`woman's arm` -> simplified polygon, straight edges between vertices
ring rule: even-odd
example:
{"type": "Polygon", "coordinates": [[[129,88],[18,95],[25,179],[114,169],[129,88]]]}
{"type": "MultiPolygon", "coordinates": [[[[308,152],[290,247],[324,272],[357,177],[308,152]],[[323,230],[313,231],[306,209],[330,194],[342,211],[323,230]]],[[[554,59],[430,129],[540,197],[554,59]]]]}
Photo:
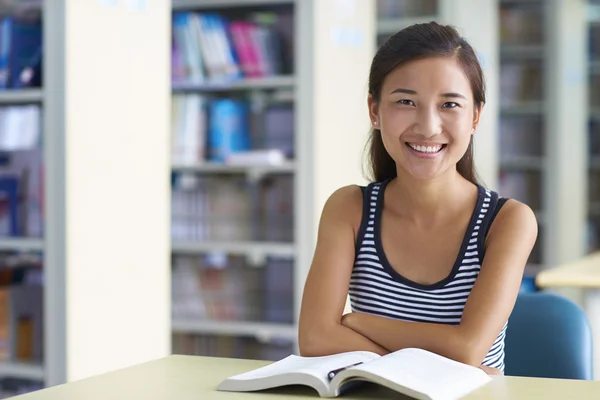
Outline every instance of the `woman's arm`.
{"type": "Polygon", "coordinates": [[[330,197],[324,207],[320,222],[316,248],[312,264],[304,288],[299,325],[299,343],[300,353],[305,356],[319,356],[359,350],[364,350],[384,354],[388,351],[355,331],[342,325],[341,320],[345,304],[355,253],[355,232],[360,224],[362,212],[362,192],[358,186],[349,186],[338,190],[330,197]]]}
{"type": "Polygon", "coordinates": [[[526,262],[534,245],[537,235],[537,223],[534,215],[529,207],[514,200],[509,200],[500,211],[489,231],[486,244],[486,253],[480,273],[466,303],[460,324],[456,326],[430,323],[420,323],[399,321],[362,313],[352,313],[344,316],[343,325],[365,336],[391,351],[411,347],[422,348],[461,362],[479,367],[511,313],[519,290],[526,262]]]}

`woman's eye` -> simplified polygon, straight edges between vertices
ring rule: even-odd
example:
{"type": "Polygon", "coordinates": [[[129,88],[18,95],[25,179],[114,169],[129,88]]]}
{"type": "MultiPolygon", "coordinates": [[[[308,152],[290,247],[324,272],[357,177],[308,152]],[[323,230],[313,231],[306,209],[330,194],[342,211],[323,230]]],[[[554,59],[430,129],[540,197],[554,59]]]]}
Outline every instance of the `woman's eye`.
{"type": "Polygon", "coordinates": [[[444,102],[443,108],[452,108],[459,107],[459,104],[454,102],[446,102],[445,104],[444,102]]]}
{"type": "Polygon", "coordinates": [[[410,100],[406,99],[402,99],[396,102],[399,104],[411,106],[414,106],[414,102],[410,100]]]}

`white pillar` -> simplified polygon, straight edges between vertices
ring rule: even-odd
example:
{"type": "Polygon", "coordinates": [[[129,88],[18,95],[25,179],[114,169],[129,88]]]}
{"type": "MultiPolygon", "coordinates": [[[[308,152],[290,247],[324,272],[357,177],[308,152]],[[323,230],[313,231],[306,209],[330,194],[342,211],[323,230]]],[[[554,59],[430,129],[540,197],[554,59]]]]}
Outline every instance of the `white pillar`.
{"type": "Polygon", "coordinates": [[[75,380],[168,355],[170,351],[170,266],[169,204],[170,190],[169,168],[170,50],[170,2],[135,1],[60,0],[45,3],[44,18],[48,25],[45,46],[46,62],[45,94],[46,108],[48,194],[46,342],[47,385],[75,380]]]}
{"type": "MultiPolygon", "coordinates": [[[[296,55],[298,106],[296,132],[299,170],[297,176],[297,234],[299,244],[296,273],[296,287],[302,288],[313,255],[318,223],[325,201],[339,187],[350,184],[365,184],[362,173],[362,157],[370,126],[367,103],[368,76],[371,61],[375,51],[375,5],[373,1],[355,0],[297,0],[296,4],[298,49],[296,55]]],[[[302,290],[297,290],[296,312],[299,312],[302,290]]]]}
{"type": "Polygon", "coordinates": [[[550,0],[545,2],[547,7],[546,24],[546,58],[544,66],[547,72],[544,86],[546,102],[545,134],[546,138],[543,200],[547,224],[544,230],[544,264],[550,267],[582,257],[586,252],[587,192],[587,156],[588,152],[587,103],[587,43],[586,0],[550,0]]]}

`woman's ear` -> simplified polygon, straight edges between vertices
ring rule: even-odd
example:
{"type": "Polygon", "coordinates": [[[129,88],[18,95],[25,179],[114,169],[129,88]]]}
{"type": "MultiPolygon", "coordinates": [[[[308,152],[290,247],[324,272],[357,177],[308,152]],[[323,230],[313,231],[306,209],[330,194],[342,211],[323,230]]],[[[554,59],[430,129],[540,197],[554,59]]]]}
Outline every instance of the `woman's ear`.
{"type": "Polygon", "coordinates": [[[373,99],[373,97],[370,93],[368,96],[368,103],[369,117],[371,122],[371,126],[375,129],[380,129],[380,125],[381,125],[379,116],[379,112],[378,110],[379,106],[377,102],[373,99]]]}
{"type": "Polygon", "coordinates": [[[481,113],[483,109],[483,104],[480,105],[474,108],[473,123],[471,132],[472,132],[473,135],[477,129],[478,123],[479,125],[481,113]]]}

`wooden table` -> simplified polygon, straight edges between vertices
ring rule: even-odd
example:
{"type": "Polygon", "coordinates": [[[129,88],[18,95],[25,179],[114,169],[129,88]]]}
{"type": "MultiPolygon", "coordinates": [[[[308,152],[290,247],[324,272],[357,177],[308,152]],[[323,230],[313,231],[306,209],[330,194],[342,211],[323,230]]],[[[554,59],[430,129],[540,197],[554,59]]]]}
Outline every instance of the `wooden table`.
{"type": "MultiPolygon", "coordinates": [[[[165,358],[74,382],[45,389],[15,398],[25,400],[127,400],[136,399],[153,400],[157,399],[182,400],[233,400],[238,399],[269,400],[320,399],[314,390],[297,387],[252,393],[215,392],[215,387],[226,377],[244,372],[269,364],[265,361],[260,361],[190,356],[170,356],[165,358]]],[[[538,399],[551,400],[557,399],[600,400],[600,382],[592,381],[562,380],[498,376],[491,382],[468,395],[464,400],[525,400],[538,399]]],[[[361,387],[343,396],[344,399],[391,399],[406,398],[395,392],[374,385],[361,387]]]]}
{"type": "Polygon", "coordinates": [[[576,261],[562,265],[556,268],[548,269],[538,273],[536,277],[536,284],[539,288],[562,287],[570,287],[579,288],[584,290],[584,305],[585,311],[591,326],[593,339],[594,363],[593,367],[594,371],[594,378],[600,381],[600,252],[596,252],[576,261]]]}

